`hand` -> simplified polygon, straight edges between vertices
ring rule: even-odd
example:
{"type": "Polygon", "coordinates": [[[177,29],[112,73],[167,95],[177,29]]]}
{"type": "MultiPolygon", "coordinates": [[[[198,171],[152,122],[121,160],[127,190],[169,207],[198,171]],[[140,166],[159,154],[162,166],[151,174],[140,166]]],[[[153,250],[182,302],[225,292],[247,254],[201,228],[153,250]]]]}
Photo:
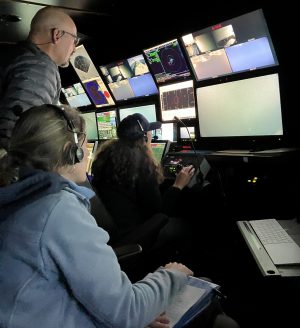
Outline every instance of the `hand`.
{"type": "Polygon", "coordinates": [[[195,169],[193,165],[188,165],[190,166],[185,166],[180,170],[176,176],[175,182],[174,182],[173,186],[179,188],[179,189],[183,189],[190,181],[195,173],[195,169]]]}
{"type": "Polygon", "coordinates": [[[145,328],[170,328],[169,324],[170,320],[169,320],[164,312],[159,316],[149,325],[145,328]]]}
{"type": "Polygon", "coordinates": [[[177,270],[184,273],[189,276],[193,276],[195,274],[191,270],[181,263],[173,262],[169,262],[171,263],[166,264],[164,268],[166,269],[177,270]]]}

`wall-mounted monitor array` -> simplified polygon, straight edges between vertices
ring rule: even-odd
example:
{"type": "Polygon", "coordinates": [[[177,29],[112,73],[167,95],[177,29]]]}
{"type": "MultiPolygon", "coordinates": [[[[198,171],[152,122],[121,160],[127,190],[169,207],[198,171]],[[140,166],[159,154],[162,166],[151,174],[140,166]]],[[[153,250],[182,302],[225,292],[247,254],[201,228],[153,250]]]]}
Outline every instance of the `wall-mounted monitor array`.
{"type": "Polygon", "coordinates": [[[70,62],[82,83],[94,105],[99,108],[102,107],[114,105],[114,101],[112,97],[100,76],[96,68],[86,50],[82,44],[76,48],[75,54],[71,57],[70,62]]]}
{"type": "Polygon", "coordinates": [[[196,112],[194,90],[194,84],[192,79],[187,81],[179,82],[171,84],[165,85],[159,87],[160,103],[162,121],[174,120],[176,116],[181,119],[188,119],[196,117],[196,112]]]}
{"type": "Polygon", "coordinates": [[[113,109],[112,110],[101,112],[97,112],[96,115],[98,130],[98,137],[100,140],[111,139],[118,137],[116,132],[117,126],[117,122],[116,111],[117,110],[113,109]]]}
{"type": "Polygon", "coordinates": [[[115,62],[107,65],[100,66],[100,69],[112,93],[117,101],[121,101],[129,99],[148,96],[157,94],[158,92],[156,85],[152,76],[149,71],[148,67],[142,54],[137,56],[115,62]]]}
{"type": "Polygon", "coordinates": [[[184,56],[183,52],[177,39],[175,39],[153,47],[148,49],[143,50],[144,53],[150,68],[156,80],[157,84],[161,84],[167,82],[171,82],[180,79],[189,78],[191,74],[186,60],[184,56]]]}
{"type": "Polygon", "coordinates": [[[184,36],[182,38],[189,61],[197,81],[219,77],[232,74],[264,68],[279,65],[263,12],[260,9],[255,11],[251,12],[184,36]]]}
{"type": "Polygon", "coordinates": [[[200,133],[201,137],[240,137],[263,136],[279,136],[283,135],[283,131],[280,94],[278,74],[271,74],[225,83],[196,88],[199,123],[200,133]]]}
{"type": "Polygon", "coordinates": [[[66,88],[62,88],[62,91],[68,103],[71,107],[75,107],[78,108],[91,105],[91,103],[86,93],[85,92],[83,87],[81,83],[76,83],[66,88]]]}
{"type": "MultiPolygon", "coordinates": [[[[137,56],[100,66],[101,73],[116,102],[131,101],[105,111],[101,109],[94,113],[87,113],[89,140],[97,139],[102,140],[116,138],[117,124],[127,116],[136,113],[141,113],[150,121],[162,120],[162,128],[153,132],[155,140],[187,141],[192,140],[199,142],[210,139],[242,138],[282,136],[283,132],[279,78],[275,68],[279,65],[263,12],[259,9],[183,36],[144,50],[142,55],[137,56]],[[151,97],[146,102],[136,98],[144,97],[158,94],[160,107],[151,97]],[[189,134],[186,127],[179,123],[177,118],[187,123],[189,134]]],[[[113,105],[114,101],[83,46],[79,46],[71,61],[90,98],[97,107],[113,105]]],[[[62,90],[68,98],[73,99],[71,87],[62,90]]],[[[81,96],[82,87],[76,89],[81,96]]]]}

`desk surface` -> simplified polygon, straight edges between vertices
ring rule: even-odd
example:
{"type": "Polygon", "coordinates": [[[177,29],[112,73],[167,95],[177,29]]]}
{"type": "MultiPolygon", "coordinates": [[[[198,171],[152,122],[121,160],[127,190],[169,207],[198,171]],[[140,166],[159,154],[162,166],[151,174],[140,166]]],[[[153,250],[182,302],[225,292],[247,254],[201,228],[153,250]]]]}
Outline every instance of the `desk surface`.
{"type": "Polygon", "coordinates": [[[287,148],[281,148],[267,149],[259,151],[253,151],[245,149],[238,149],[216,150],[208,150],[210,149],[202,150],[188,150],[174,151],[170,151],[169,154],[173,155],[192,156],[190,155],[198,156],[217,157],[265,157],[263,158],[281,157],[289,155],[294,155],[300,153],[300,148],[290,147],[291,148],[285,147],[287,148]]]}
{"type": "MultiPolygon", "coordinates": [[[[237,224],[240,231],[244,239],[263,275],[266,276],[274,276],[291,277],[300,276],[300,265],[275,265],[262,245],[259,240],[256,236],[250,224],[246,221],[238,221],[237,224]]],[[[277,220],[281,225],[296,242],[300,247],[300,224],[294,219],[292,220],[277,220]]]]}
{"type": "Polygon", "coordinates": [[[300,151],[300,149],[298,148],[276,148],[274,149],[268,149],[259,151],[241,150],[229,150],[231,149],[225,150],[215,151],[208,154],[208,155],[213,156],[219,156],[226,157],[224,156],[243,157],[278,157],[287,155],[294,154],[300,151]]]}

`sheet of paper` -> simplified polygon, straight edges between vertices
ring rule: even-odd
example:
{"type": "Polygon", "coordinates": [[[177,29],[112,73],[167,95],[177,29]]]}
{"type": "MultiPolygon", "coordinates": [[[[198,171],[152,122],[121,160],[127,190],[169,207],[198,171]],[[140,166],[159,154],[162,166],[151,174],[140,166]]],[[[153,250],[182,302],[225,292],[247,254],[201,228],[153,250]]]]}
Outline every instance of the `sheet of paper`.
{"type": "Polygon", "coordinates": [[[173,327],[179,320],[186,311],[198,301],[205,292],[205,289],[200,288],[191,286],[190,285],[186,285],[178,295],[174,298],[173,302],[169,305],[166,311],[166,314],[170,321],[170,327],[173,327]]]}

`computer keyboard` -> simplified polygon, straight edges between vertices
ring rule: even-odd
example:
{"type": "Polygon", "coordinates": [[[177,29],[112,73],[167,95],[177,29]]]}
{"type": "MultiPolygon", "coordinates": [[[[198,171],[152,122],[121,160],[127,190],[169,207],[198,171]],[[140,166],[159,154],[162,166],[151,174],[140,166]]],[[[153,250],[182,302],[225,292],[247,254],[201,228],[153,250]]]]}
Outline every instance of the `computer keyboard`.
{"type": "Polygon", "coordinates": [[[249,221],[257,237],[269,255],[274,264],[281,265],[300,264],[300,248],[297,244],[286,231],[279,223],[276,219],[265,219],[263,220],[255,220],[249,221]]]}
{"type": "Polygon", "coordinates": [[[262,220],[258,220],[250,221],[251,224],[254,230],[258,236],[260,240],[263,245],[270,244],[286,243],[291,242],[293,243],[294,241],[282,227],[278,222],[276,219],[266,219],[262,220]]]}

